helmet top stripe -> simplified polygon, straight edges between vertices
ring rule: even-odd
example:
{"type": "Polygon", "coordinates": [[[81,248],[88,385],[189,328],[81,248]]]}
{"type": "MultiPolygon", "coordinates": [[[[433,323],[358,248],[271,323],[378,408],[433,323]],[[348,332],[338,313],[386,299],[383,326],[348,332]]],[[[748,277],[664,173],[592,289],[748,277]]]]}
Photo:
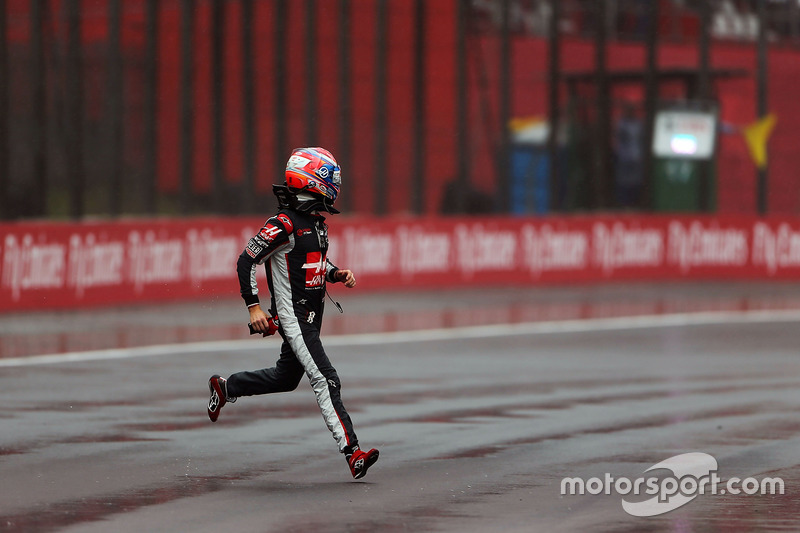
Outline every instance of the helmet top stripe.
{"type": "Polygon", "coordinates": [[[310,156],[319,158],[327,164],[329,164],[335,167],[339,167],[338,166],[337,162],[328,157],[323,153],[317,150],[311,149],[304,148],[300,149],[296,149],[293,153],[301,152],[310,156]]]}

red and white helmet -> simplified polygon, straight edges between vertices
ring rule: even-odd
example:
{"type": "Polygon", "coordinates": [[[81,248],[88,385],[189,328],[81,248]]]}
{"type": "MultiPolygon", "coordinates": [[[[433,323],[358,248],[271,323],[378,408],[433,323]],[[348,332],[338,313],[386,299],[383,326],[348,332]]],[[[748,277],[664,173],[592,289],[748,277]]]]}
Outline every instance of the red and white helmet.
{"type": "Polygon", "coordinates": [[[294,192],[308,192],[322,197],[329,200],[331,204],[335,201],[340,191],[341,177],[341,169],[334,157],[328,150],[318,147],[308,147],[294,149],[287,163],[285,173],[286,186],[294,192]]]}

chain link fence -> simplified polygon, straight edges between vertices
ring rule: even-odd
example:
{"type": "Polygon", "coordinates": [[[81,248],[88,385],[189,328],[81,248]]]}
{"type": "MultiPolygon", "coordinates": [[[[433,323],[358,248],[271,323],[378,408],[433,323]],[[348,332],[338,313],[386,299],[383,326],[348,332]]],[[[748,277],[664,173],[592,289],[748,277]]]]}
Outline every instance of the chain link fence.
{"type": "MultiPolygon", "coordinates": [[[[566,0],[555,4],[549,0],[188,0],[6,0],[0,3],[0,219],[263,213],[275,206],[270,184],[280,181],[285,159],[295,145],[324,145],[334,152],[345,170],[341,205],[351,213],[509,212],[514,206],[509,120],[529,112],[547,115],[547,88],[555,82],[555,95],[566,108],[567,88],[554,79],[545,54],[528,59],[525,50],[546,50],[556,27],[559,39],[586,42],[589,51],[601,34],[606,44],[646,43],[650,23],[649,0],[566,0]]],[[[715,42],[736,41],[755,46],[759,34],[758,1],[709,0],[710,33],[715,42]]],[[[698,1],[665,0],[657,17],[659,43],[697,43],[702,19],[698,1]]],[[[795,51],[800,45],[799,1],[764,0],[769,45],[795,51]]],[[[621,208],[608,191],[602,201],[590,200],[570,204],[577,208],[621,208]]],[[[551,197],[581,197],[595,190],[575,182],[551,197]]],[[[562,167],[581,164],[580,157],[563,153],[562,167]]],[[[615,100],[611,116],[617,116],[626,105],[615,100]]],[[[601,166],[599,171],[612,177],[614,168],[601,166]]],[[[549,208],[571,208],[551,202],[549,208]]]]}

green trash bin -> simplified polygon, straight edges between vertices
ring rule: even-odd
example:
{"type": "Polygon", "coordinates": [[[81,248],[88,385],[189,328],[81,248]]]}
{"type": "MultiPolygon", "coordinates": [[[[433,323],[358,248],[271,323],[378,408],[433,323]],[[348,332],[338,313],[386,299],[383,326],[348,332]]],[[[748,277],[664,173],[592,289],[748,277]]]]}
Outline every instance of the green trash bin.
{"type": "Polygon", "coordinates": [[[716,191],[714,175],[714,165],[709,161],[681,158],[654,158],[654,178],[653,197],[655,210],[665,212],[691,212],[714,211],[716,203],[716,191]]]}

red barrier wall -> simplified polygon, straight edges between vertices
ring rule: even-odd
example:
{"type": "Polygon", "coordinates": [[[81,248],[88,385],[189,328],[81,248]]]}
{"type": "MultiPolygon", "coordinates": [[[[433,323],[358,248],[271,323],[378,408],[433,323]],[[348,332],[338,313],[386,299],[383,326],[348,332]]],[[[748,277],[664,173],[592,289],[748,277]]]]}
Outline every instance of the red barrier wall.
{"type": "MultiPolygon", "coordinates": [[[[800,217],[627,216],[540,218],[396,218],[392,219],[342,218],[332,220],[330,260],[357,273],[359,290],[410,288],[415,289],[486,285],[520,285],[637,280],[800,280],[800,217]]],[[[195,219],[70,223],[25,223],[0,225],[0,311],[64,309],[237,294],[236,260],[248,239],[258,230],[264,220],[249,218],[199,218],[195,219]]]]}

